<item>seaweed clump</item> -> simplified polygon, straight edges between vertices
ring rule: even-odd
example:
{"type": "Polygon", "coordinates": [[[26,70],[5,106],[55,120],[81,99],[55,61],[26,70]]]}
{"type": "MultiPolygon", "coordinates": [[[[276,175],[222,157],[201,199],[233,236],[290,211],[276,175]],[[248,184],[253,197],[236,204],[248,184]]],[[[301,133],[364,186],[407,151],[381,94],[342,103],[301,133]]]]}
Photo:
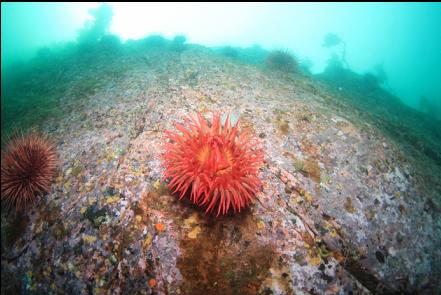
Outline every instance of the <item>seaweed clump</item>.
{"type": "Polygon", "coordinates": [[[284,50],[276,50],[269,53],[266,59],[266,64],[269,69],[273,70],[277,70],[286,73],[294,73],[298,72],[298,67],[299,69],[298,63],[296,60],[288,51],[284,50]]]}
{"type": "Polygon", "coordinates": [[[186,48],[186,44],[187,38],[183,35],[176,35],[171,42],[170,47],[171,50],[179,53],[183,52],[186,48]]]}

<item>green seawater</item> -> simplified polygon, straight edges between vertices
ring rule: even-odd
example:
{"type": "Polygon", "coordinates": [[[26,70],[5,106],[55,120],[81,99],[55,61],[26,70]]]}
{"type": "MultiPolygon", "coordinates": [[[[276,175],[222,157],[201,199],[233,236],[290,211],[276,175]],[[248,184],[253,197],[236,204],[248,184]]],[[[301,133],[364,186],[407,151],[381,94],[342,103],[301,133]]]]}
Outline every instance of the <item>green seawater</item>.
{"type": "MultiPolygon", "coordinates": [[[[233,123],[256,115],[268,129],[256,131],[261,140],[273,133],[296,144],[302,140],[291,130],[317,122],[324,111],[313,112],[317,101],[333,112],[326,115],[347,118],[363,135],[362,142],[374,141],[385,150],[398,151],[392,161],[382,154],[366,160],[379,165],[370,167],[349,163],[338,163],[339,168],[353,165],[374,183],[402,182],[408,185],[413,179],[417,183],[410,193],[427,197],[427,201],[418,201],[420,211],[437,216],[438,224],[432,227],[439,229],[441,185],[441,3],[220,3],[208,4],[186,3],[140,4],[128,3],[1,3],[1,145],[3,149],[14,134],[37,130],[49,135],[56,134],[55,143],[62,151],[67,137],[75,143],[78,138],[95,137],[102,126],[120,126],[121,122],[100,121],[103,116],[94,110],[119,111],[105,105],[115,92],[121,101],[148,96],[148,86],[153,80],[158,86],[154,95],[171,99],[168,94],[178,92],[189,99],[175,102],[185,110],[204,110],[209,106],[216,106],[217,110],[224,111],[215,96],[204,95],[203,85],[219,85],[216,80],[206,81],[206,71],[216,69],[219,75],[226,75],[243,68],[246,75],[240,84],[230,83],[222,76],[224,93],[242,93],[259,97],[271,104],[272,98],[254,90],[253,82],[298,94],[311,109],[295,117],[283,105],[265,119],[244,104],[231,113],[233,123]],[[415,177],[399,172],[394,165],[398,162],[419,172],[415,177]],[[384,179],[370,174],[375,168],[384,179]],[[79,124],[81,128],[69,128],[69,124],[79,124]],[[314,97],[314,103],[308,104],[308,97],[314,97]],[[202,64],[193,63],[199,57],[202,64]],[[396,181],[396,175],[405,175],[396,181]],[[139,95],[142,86],[146,91],[139,95]],[[93,122],[88,117],[98,118],[93,122]]],[[[109,171],[131,155],[129,147],[133,144],[144,153],[135,140],[140,134],[156,134],[173,113],[149,114],[149,108],[157,107],[162,102],[144,100],[127,119],[134,125],[114,132],[103,131],[102,146],[95,147],[103,158],[93,163],[80,163],[64,150],[56,194],[77,184],[65,180],[72,176],[84,180],[79,195],[94,186],[88,182],[98,181],[99,175],[90,176],[87,172],[109,161],[109,171]]],[[[331,177],[338,177],[317,164],[322,147],[313,146],[316,158],[294,159],[292,165],[298,173],[317,182],[318,189],[332,184],[331,177]]],[[[14,277],[14,264],[20,257],[2,258],[8,262],[8,273],[1,277],[8,285],[2,294],[13,294],[17,283],[21,292],[37,292],[33,278],[22,266],[19,280],[14,277]]],[[[16,246],[31,219],[19,216],[8,223],[18,232],[2,230],[2,238],[8,247],[16,246]]],[[[112,215],[98,203],[79,208],[96,230],[112,215]]],[[[263,277],[272,265],[266,253],[274,254],[265,247],[258,254],[260,264],[249,277],[263,277]]],[[[358,195],[342,196],[348,214],[355,213],[358,195]]],[[[434,274],[429,284],[419,277],[414,290],[440,290],[433,282],[434,274]]],[[[63,225],[53,221],[55,236],[61,241],[68,235],[63,225]]],[[[210,241],[203,250],[209,252],[218,245],[209,233],[202,231],[201,235],[210,241]]],[[[145,174],[141,161],[130,167],[133,178],[145,174]]],[[[110,194],[109,206],[124,199],[123,187],[120,193],[110,194]]],[[[228,282],[240,282],[233,271],[221,275],[228,282]]],[[[75,281],[75,267],[63,266],[71,281],[75,281]]],[[[380,263],[391,262],[380,250],[374,251],[380,263]]],[[[320,244],[319,260],[330,255],[324,244],[320,244]]],[[[224,228],[218,225],[215,238],[223,242],[224,228]]],[[[118,265],[121,252],[111,254],[110,263],[118,265]]],[[[345,132],[344,136],[350,136],[352,129],[338,121],[345,132]]],[[[404,192],[387,191],[388,196],[399,198],[404,192]]],[[[231,237],[240,241],[241,232],[235,228],[231,237]]],[[[199,258],[196,252],[192,253],[189,265],[199,258]]],[[[147,259],[147,269],[159,260],[147,259]]],[[[75,255],[81,256],[82,244],[75,249],[75,255]]],[[[295,256],[299,263],[307,263],[303,256],[295,256]]],[[[188,243],[193,247],[201,247],[196,240],[188,243]]],[[[286,187],[286,194],[295,193],[294,188],[286,187]]],[[[369,211],[366,218],[375,218],[375,212],[369,211]]],[[[357,154],[355,148],[340,152],[357,154]]],[[[88,233],[86,243],[96,237],[88,233]]],[[[374,196],[376,187],[365,194],[374,196]]],[[[151,182],[158,186],[162,185],[156,179],[151,182]]],[[[225,124],[227,112],[220,119],[225,124]]],[[[438,268],[441,263],[437,260],[433,265],[438,268]]],[[[131,240],[124,236],[121,243],[131,240]]],[[[222,272],[229,267],[220,265],[222,272]]],[[[385,201],[383,210],[389,210],[385,201]]]]}
{"type": "MultiPolygon", "coordinates": [[[[223,4],[201,5],[191,4],[137,5],[116,3],[110,4],[22,3],[2,3],[1,48],[1,127],[3,138],[17,131],[40,128],[44,122],[55,121],[109,83],[117,83],[131,67],[131,61],[149,51],[181,53],[192,48],[202,48],[210,53],[229,58],[239,64],[251,65],[264,70],[273,67],[298,73],[328,85],[362,113],[386,120],[377,126],[402,141],[422,145],[425,153],[440,163],[440,146],[441,94],[439,85],[441,62],[441,25],[441,4],[435,3],[293,4],[223,4]],[[294,68],[281,56],[271,59],[271,54],[277,51],[285,53],[293,58],[294,68]]],[[[146,66],[159,61],[145,58],[146,66]]],[[[189,78],[198,74],[188,71],[189,78]]]]}

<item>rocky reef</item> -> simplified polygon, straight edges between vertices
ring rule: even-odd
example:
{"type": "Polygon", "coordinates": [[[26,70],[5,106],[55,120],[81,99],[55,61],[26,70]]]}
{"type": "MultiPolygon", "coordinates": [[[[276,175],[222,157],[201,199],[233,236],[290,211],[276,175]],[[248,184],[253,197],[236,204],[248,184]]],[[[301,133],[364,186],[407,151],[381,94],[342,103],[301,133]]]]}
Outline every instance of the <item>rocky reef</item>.
{"type": "Polygon", "coordinates": [[[65,115],[44,121],[43,129],[56,143],[60,160],[60,168],[51,192],[27,212],[18,214],[2,212],[1,232],[2,242],[2,294],[60,294],[382,294],[406,292],[416,294],[434,294],[441,291],[439,280],[441,276],[441,167],[425,153],[407,149],[402,140],[398,140],[377,125],[381,118],[358,115],[361,111],[323,83],[301,74],[285,74],[242,63],[200,47],[193,47],[183,51],[145,51],[123,61],[116,59],[100,77],[99,67],[90,70],[99,82],[80,96],[81,71],[76,72],[78,83],[68,86],[57,100],[65,115]],[[241,126],[249,127],[262,139],[265,151],[265,164],[261,171],[263,189],[246,211],[217,218],[186,202],[180,201],[168,189],[163,179],[160,159],[163,130],[173,128],[172,123],[187,115],[199,112],[209,115],[211,111],[240,112],[241,126]],[[115,79],[111,75],[124,63],[124,74],[115,79]]]}

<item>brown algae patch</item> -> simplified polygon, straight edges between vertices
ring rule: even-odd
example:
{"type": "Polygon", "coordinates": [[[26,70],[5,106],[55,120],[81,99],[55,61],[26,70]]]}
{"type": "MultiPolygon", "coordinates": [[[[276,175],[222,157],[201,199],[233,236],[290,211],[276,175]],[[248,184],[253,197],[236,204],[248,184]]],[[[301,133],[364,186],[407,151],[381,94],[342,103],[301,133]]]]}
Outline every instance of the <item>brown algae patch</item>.
{"type": "Polygon", "coordinates": [[[261,245],[254,237],[256,223],[250,222],[251,218],[241,216],[235,220],[210,220],[211,224],[198,228],[198,234],[184,239],[180,241],[181,255],[177,261],[177,265],[183,277],[183,281],[180,287],[182,294],[256,294],[270,273],[271,264],[275,256],[273,245],[261,245]]]}
{"type": "Polygon", "coordinates": [[[281,121],[283,122],[279,122],[279,130],[283,135],[287,135],[289,132],[289,126],[287,121],[281,121]]]}
{"type": "Polygon", "coordinates": [[[305,160],[297,159],[294,155],[290,154],[293,160],[293,165],[295,169],[307,177],[309,177],[317,183],[320,183],[321,179],[321,171],[317,161],[313,158],[309,158],[305,160]]]}
{"type": "Polygon", "coordinates": [[[301,172],[305,174],[316,182],[319,183],[320,183],[320,168],[317,161],[311,158],[306,159],[308,160],[303,161],[301,172]]]}
{"type": "Polygon", "coordinates": [[[278,130],[282,135],[288,135],[290,129],[289,126],[289,121],[285,120],[281,120],[281,118],[277,118],[276,123],[278,130]]]}
{"type": "MultiPolygon", "coordinates": [[[[198,208],[183,201],[179,201],[175,196],[171,196],[165,185],[157,181],[152,184],[152,190],[143,192],[139,201],[131,206],[135,216],[142,216],[141,223],[153,229],[154,234],[175,234],[181,238],[179,242],[180,254],[175,263],[183,278],[179,288],[181,294],[257,294],[271,274],[271,267],[274,267],[275,254],[274,245],[270,244],[262,244],[257,238],[256,233],[261,231],[248,210],[240,214],[225,216],[220,218],[210,215],[206,215],[198,208]],[[171,224],[176,225],[162,231],[162,223],[153,224],[152,221],[157,219],[152,215],[156,211],[164,212],[167,217],[172,219],[171,224]]],[[[151,236],[147,236],[144,244],[148,245],[154,243],[151,236]]]]}
{"type": "Polygon", "coordinates": [[[352,203],[352,199],[349,197],[347,197],[345,203],[344,202],[344,207],[347,212],[351,213],[351,214],[356,212],[357,211],[353,205],[352,203]]]}

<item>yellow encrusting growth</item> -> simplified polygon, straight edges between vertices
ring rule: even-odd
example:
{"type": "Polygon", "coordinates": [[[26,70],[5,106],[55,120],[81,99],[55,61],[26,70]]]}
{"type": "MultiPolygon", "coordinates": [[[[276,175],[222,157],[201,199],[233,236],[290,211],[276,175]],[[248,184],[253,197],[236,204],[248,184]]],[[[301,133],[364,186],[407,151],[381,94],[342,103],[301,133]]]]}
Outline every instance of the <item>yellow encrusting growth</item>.
{"type": "Polygon", "coordinates": [[[208,146],[206,145],[204,145],[199,152],[197,158],[200,164],[204,164],[208,159],[210,155],[210,151],[208,146]]]}

